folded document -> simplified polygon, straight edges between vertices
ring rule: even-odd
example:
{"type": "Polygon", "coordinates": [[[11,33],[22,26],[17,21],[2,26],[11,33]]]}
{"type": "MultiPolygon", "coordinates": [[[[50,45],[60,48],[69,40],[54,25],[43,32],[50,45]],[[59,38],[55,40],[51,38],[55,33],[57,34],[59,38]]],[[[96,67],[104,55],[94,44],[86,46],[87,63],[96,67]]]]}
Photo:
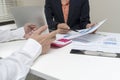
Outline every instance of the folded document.
{"type": "Polygon", "coordinates": [[[102,21],[92,27],[85,29],[79,30],[78,29],[76,33],[74,32],[75,33],[71,32],[69,33],[64,36],[65,38],[70,39],[76,38],[82,36],[93,32],[99,28],[107,19],[106,19],[102,21]]]}

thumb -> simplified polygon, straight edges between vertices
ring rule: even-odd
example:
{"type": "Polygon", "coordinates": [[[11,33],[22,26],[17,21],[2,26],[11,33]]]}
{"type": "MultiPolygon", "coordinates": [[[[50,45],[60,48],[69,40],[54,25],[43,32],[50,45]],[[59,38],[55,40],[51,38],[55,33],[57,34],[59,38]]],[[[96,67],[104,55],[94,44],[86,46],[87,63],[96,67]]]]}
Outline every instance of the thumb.
{"type": "Polygon", "coordinates": [[[91,24],[87,24],[86,28],[89,28],[94,26],[96,24],[94,23],[89,23],[91,24]]]}
{"type": "Polygon", "coordinates": [[[92,27],[96,24],[94,23],[92,23],[91,22],[90,27],[92,27]]]}
{"type": "Polygon", "coordinates": [[[35,31],[36,34],[40,34],[46,30],[47,28],[47,26],[42,26],[35,31]]]}

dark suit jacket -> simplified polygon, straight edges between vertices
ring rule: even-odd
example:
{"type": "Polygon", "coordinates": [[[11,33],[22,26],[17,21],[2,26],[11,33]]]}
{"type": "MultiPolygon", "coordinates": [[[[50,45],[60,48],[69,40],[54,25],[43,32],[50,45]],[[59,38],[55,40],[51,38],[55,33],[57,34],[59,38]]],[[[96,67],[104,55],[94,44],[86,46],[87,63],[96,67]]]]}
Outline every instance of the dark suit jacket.
{"type": "MultiPolygon", "coordinates": [[[[81,29],[82,29],[86,28],[86,24],[90,23],[89,16],[89,1],[87,0],[70,0],[69,12],[68,17],[67,23],[70,27],[72,30],[81,29]]],[[[65,23],[62,10],[61,0],[46,0],[45,3],[45,14],[46,18],[49,28],[50,29],[55,30],[57,28],[57,24],[60,23],[65,23]]]]}

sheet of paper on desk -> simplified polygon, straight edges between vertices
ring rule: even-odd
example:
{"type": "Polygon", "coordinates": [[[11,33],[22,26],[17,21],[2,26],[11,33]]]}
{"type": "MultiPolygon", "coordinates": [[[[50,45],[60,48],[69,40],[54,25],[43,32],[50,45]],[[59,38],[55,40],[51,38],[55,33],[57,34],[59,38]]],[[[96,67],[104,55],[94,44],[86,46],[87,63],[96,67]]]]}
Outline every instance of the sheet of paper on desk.
{"type": "Polygon", "coordinates": [[[97,41],[103,39],[105,36],[106,38],[106,35],[98,34],[100,33],[97,33],[93,34],[89,34],[79,37],[72,39],[74,41],[86,43],[89,43],[97,41]]]}
{"type": "Polygon", "coordinates": [[[78,30],[78,32],[74,32],[72,31],[69,33],[63,36],[66,37],[64,38],[71,39],[82,36],[93,32],[101,26],[107,19],[106,19],[100,22],[94,26],[86,29],[78,30]]]}
{"type": "Polygon", "coordinates": [[[100,40],[91,42],[92,43],[88,43],[76,42],[73,43],[73,48],[71,49],[83,50],[94,51],[98,51],[112,53],[120,53],[120,36],[115,36],[117,37],[113,36],[106,36],[106,37],[100,40]]]}

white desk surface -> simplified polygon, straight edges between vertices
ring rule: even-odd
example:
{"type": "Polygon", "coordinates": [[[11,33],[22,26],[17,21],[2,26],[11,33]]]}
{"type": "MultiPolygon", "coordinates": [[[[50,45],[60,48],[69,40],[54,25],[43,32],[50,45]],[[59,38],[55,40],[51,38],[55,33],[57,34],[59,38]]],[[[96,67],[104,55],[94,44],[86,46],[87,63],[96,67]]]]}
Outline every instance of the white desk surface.
{"type": "MultiPolygon", "coordinates": [[[[49,50],[48,54],[42,56],[37,59],[31,68],[31,73],[44,78],[48,80],[120,80],[120,58],[112,58],[106,57],[92,56],[84,55],[70,54],[70,50],[72,46],[72,44],[71,44],[62,48],[54,49],[50,49],[50,52],[49,50]]],[[[15,51],[15,50],[20,48],[25,43],[24,39],[23,41],[19,41],[4,43],[0,43],[0,56],[4,58],[5,57],[6,57],[11,54],[10,53],[15,51]]]]}

